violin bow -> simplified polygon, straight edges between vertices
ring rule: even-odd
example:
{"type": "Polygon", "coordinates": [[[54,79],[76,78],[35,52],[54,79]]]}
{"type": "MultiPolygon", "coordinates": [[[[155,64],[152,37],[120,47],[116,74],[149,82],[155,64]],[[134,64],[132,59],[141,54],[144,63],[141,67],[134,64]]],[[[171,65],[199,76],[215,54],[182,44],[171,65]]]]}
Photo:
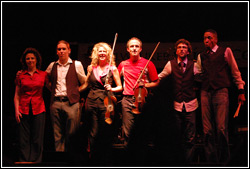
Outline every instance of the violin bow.
{"type": "Polygon", "coordinates": [[[116,42],[118,35],[116,32],[115,36],[112,49],[110,58],[109,65],[108,73],[106,77],[105,84],[109,83],[108,82],[110,68],[112,60],[113,55],[116,42]]]}
{"type": "Polygon", "coordinates": [[[142,77],[143,73],[148,65],[154,54],[160,43],[159,41],[156,46],[149,59],[147,63],[143,69],[141,73],[134,86],[133,90],[134,90],[136,86],[142,77]]]}

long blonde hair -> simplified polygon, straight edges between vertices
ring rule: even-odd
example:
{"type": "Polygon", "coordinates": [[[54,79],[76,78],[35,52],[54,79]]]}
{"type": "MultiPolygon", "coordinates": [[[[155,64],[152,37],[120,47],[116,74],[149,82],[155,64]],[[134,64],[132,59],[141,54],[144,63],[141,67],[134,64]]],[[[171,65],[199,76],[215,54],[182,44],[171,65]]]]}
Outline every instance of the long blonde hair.
{"type": "MultiPolygon", "coordinates": [[[[111,57],[112,50],[109,44],[108,44],[104,42],[100,42],[96,44],[95,44],[92,50],[92,53],[90,57],[92,59],[91,64],[93,66],[97,66],[98,64],[98,51],[100,47],[102,47],[106,49],[107,51],[107,63],[111,62],[110,61],[110,57],[111,57]]],[[[111,65],[115,65],[115,55],[113,54],[112,58],[111,65]]]]}

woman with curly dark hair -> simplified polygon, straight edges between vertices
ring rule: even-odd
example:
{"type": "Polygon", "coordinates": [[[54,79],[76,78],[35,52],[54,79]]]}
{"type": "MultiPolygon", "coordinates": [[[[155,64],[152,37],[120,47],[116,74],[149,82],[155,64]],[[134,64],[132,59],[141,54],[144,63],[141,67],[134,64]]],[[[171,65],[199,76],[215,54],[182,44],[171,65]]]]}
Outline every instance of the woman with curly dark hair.
{"type": "Polygon", "coordinates": [[[16,86],[14,99],[15,111],[15,117],[18,124],[19,132],[19,147],[20,153],[19,158],[19,162],[36,162],[38,163],[42,161],[43,144],[45,121],[45,105],[43,97],[43,89],[45,85],[48,86],[49,84],[48,77],[46,72],[40,70],[41,64],[42,59],[40,53],[34,48],[26,48],[20,60],[23,67],[22,71],[16,78],[15,82],[16,86]]]}

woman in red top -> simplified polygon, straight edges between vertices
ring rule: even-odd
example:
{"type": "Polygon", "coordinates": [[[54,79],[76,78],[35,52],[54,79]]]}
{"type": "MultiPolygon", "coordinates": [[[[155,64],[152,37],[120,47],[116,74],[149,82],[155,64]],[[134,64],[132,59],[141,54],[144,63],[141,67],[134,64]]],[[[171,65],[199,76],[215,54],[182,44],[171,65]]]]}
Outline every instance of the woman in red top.
{"type": "Polygon", "coordinates": [[[21,74],[17,76],[15,81],[16,87],[14,99],[15,111],[15,116],[16,120],[19,125],[19,145],[20,151],[19,162],[42,162],[43,142],[45,119],[45,106],[43,98],[43,87],[48,84],[48,77],[46,72],[39,70],[41,65],[41,58],[40,54],[36,49],[32,48],[27,48],[21,57],[20,62],[22,63],[23,67],[21,74]]]}

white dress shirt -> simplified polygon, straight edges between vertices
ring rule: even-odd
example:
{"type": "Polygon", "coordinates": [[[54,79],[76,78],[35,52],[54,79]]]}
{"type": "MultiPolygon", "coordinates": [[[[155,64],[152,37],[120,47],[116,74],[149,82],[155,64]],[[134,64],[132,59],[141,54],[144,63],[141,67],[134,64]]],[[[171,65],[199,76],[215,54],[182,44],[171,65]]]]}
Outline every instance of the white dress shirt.
{"type": "MultiPolygon", "coordinates": [[[[56,62],[57,66],[57,82],[55,92],[55,96],[67,96],[66,81],[66,76],[69,69],[71,62],[72,64],[72,60],[70,57],[67,62],[68,63],[62,64],[59,61],[59,60],[56,62]]],[[[81,84],[83,84],[85,81],[86,77],[84,69],[81,62],[79,61],[75,61],[75,66],[78,79],[81,84]]],[[[47,67],[46,71],[49,75],[50,74],[54,64],[54,62],[53,62],[47,67]]]]}
{"type": "MultiPolygon", "coordinates": [[[[197,98],[196,98],[188,102],[183,101],[181,103],[174,101],[174,109],[177,111],[182,112],[183,108],[184,105],[185,107],[186,112],[190,112],[196,110],[198,107],[198,102],[197,98]]],[[[165,77],[170,75],[172,72],[171,66],[171,62],[169,61],[168,61],[163,70],[158,76],[160,80],[165,77]]],[[[195,62],[194,63],[194,75],[201,73],[201,69],[200,65],[195,62]]],[[[186,66],[188,61],[187,57],[186,57],[183,62],[184,62],[186,66]]],[[[187,66],[183,67],[184,73],[186,69],[186,67],[187,66]]],[[[177,60],[178,65],[180,61],[177,58],[177,60]]]]}

